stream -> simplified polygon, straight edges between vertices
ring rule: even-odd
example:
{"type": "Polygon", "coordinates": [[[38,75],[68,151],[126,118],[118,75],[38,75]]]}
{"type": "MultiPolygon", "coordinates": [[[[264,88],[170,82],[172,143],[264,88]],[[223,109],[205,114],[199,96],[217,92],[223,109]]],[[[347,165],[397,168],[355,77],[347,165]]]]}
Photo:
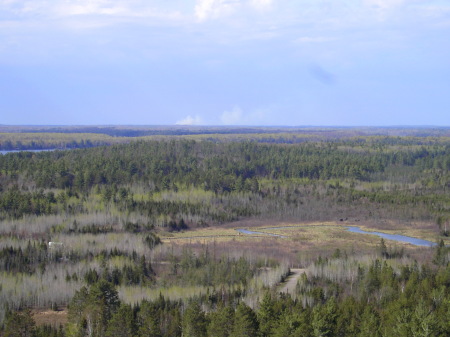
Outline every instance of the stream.
{"type": "Polygon", "coordinates": [[[355,226],[356,227],[347,227],[347,230],[351,232],[356,233],[367,234],[376,235],[385,239],[394,240],[394,241],[403,242],[409,243],[418,246],[434,246],[437,244],[436,243],[429,241],[421,239],[406,236],[394,234],[389,234],[378,232],[371,232],[365,231],[360,228],[355,226]]]}
{"type": "MultiPolygon", "coordinates": [[[[401,242],[409,243],[413,245],[420,246],[428,246],[428,247],[437,245],[436,243],[429,241],[412,237],[402,235],[381,233],[382,232],[371,232],[362,230],[360,227],[354,226],[347,226],[346,229],[347,230],[354,233],[376,235],[385,239],[401,242]]],[[[240,233],[252,235],[262,235],[279,237],[286,238],[286,236],[271,233],[259,232],[252,231],[245,229],[235,229],[240,233]]],[[[279,227],[265,228],[268,229],[274,229],[291,228],[294,226],[285,226],[283,227],[279,227]]],[[[297,226],[300,227],[306,227],[304,226],[297,226]]]]}
{"type": "MultiPolygon", "coordinates": [[[[246,229],[236,229],[236,231],[237,231],[244,234],[255,235],[259,235],[272,236],[285,238],[287,237],[282,235],[270,233],[260,232],[251,231],[246,229]]],[[[277,228],[272,228],[275,229],[277,228]]]]}

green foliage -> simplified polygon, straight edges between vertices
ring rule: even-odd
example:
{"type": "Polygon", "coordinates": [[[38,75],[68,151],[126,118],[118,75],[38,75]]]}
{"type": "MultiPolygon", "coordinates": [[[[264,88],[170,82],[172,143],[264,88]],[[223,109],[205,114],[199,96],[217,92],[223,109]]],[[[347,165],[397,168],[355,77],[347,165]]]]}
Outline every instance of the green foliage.
{"type": "MultiPolygon", "coordinates": [[[[77,336],[86,333],[93,336],[103,336],[108,326],[108,322],[119,307],[120,303],[117,292],[113,285],[104,280],[100,281],[92,285],[89,290],[84,287],[79,290],[81,291],[76,292],[72,300],[69,305],[69,324],[67,330],[67,336],[77,336]]],[[[124,306],[123,310],[127,310],[124,306]]]]}
{"type": "Polygon", "coordinates": [[[181,284],[198,285],[208,286],[221,285],[247,284],[249,280],[257,271],[257,266],[251,263],[243,257],[236,259],[225,256],[215,259],[210,253],[207,247],[198,257],[191,249],[184,249],[179,261],[176,259],[172,261],[174,269],[177,271],[178,279],[181,284]]]}
{"type": "Polygon", "coordinates": [[[162,243],[160,238],[155,234],[153,233],[149,233],[144,239],[145,244],[151,249],[162,243]]]}
{"type": "Polygon", "coordinates": [[[207,335],[211,337],[226,337],[230,336],[233,329],[234,323],[234,310],[230,305],[226,306],[221,303],[216,311],[209,313],[208,318],[210,322],[207,331],[207,335]]]}
{"type": "Polygon", "coordinates": [[[26,310],[22,312],[14,312],[10,314],[5,323],[4,336],[7,337],[36,337],[36,330],[35,323],[29,310],[26,310]]]}
{"type": "Polygon", "coordinates": [[[368,304],[365,308],[361,318],[360,333],[357,335],[360,337],[381,337],[380,326],[380,319],[378,313],[368,304]]]}
{"type": "Polygon", "coordinates": [[[108,327],[105,336],[108,337],[132,337],[136,336],[136,332],[135,321],[133,311],[130,305],[122,304],[118,309],[112,316],[108,323],[108,327]]]}
{"type": "Polygon", "coordinates": [[[260,307],[257,313],[259,324],[260,333],[263,337],[267,336],[271,336],[274,329],[274,325],[276,321],[276,318],[279,313],[275,313],[273,300],[270,293],[266,293],[263,298],[260,304],[260,307]]]}
{"type": "Polygon", "coordinates": [[[27,245],[25,249],[11,247],[4,248],[0,250],[0,270],[21,273],[23,272],[30,273],[36,272],[36,269],[40,268],[44,268],[47,263],[55,261],[61,257],[61,254],[57,251],[52,254],[48,254],[47,246],[45,242],[35,242],[28,241],[27,245]]]}
{"type": "Polygon", "coordinates": [[[65,337],[65,333],[64,332],[62,324],[59,329],[54,327],[50,325],[42,325],[37,327],[36,326],[36,331],[35,336],[38,337],[65,337]]]}
{"type": "Polygon", "coordinates": [[[311,310],[307,308],[303,308],[300,306],[293,306],[292,303],[283,310],[277,310],[279,315],[280,315],[278,320],[271,319],[274,323],[273,336],[276,337],[312,337],[313,335],[312,327],[310,322],[311,310]]]}
{"type": "Polygon", "coordinates": [[[160,316],[159,310],[164,308],[158,308],[157,304],[151,303],[144,300],[141,304],[140,310],[138,314],[137,323],[139,328],[138,335],[144,337],[161,337],[160,319],[161,315],[160,316]]]}
{"type": "Polygon", "coordinates": [[[312,320],[311,324],[313,331],[313,336],[318,337],[327,337],[334,336],[336,327],[337,311],[336,303],[334,297],[333,299],[328,300],[326,304],[314,307],[312,315],[312,320]]]}
{"type": "Polygon", "coordinates": [[[187,307],[184,313],[182,322],[183,336],[190,337],[206,337],[207,327],[207,322],[205,317],[205,313],[202,310],[199,304],[195,301],[192,301],[187,307]]]}
{"type": "MultiPolygon", "coordinates": [[[[297,337],[330,336],[447,336],[449,331],[448,316],[450,309],[448,268],[442,266],[435,270],[414,264],[403,268],[400,273],[395,273],[387,261],[376,260],[371,262],[370,268],[362,269],[361,276],[352,289],[347,289],[347,293],[329,291],[329,287],[334,287],[333,283],[324,277],[312,277],[303,279],[302,291],[314,284],[314,289],[322,289],[323,300],[305,306],[286,295],[275,295],[267,292],[262,299],[256,312],[241,300],[234,310],[233,304],[240,299],[241,293],[226,293],[222,290],[222,298],[227,299],[228,303],[220,301],[215,307],[214,294],[200,296],[186,305],[180,301],[174,302],[165,300],[162,296],[153,302],[145,301],[133,311],[130,306],[122,305],[118,310],[117,301],[110,301],[103,308],[110,307],[111,317],[101,329],[95,329],[93,307],[102,308],[98,303],[98,289],[112,288],[105,283],[93,285],[90,290],[83,288],[74,296],[69,309],[70,323],[66,331],[68,336],[79,336],[73,333],[74,323],[81,320],[77,331],[87,332],[90,323],[94,328],[90,331],[101,331],[111,336],[127,336],[131,335],[159,337],[167,335],[174,336],[203,336],[222,337],[245,336],[272,336],[276,337],[289,336],[297,337]],[[373,294],[361,293],[358,289],[367,285],[374,276],[379,284],[373,288],[373,294]],[[379,291],[387,291],[387,286],[396,289],[385,299],[379,291]],[[201,308],[210,307],[207,315],[201,308]]],[[[326,264],[322,261],[322,267],[326,269],[326,264]]],[[[305,294],[304,300],[310,296],[305,294]]],[[[101,320],[100,309],[98,319],[101,320]]]]}
{"type": "Polygon", "coordinates": [[[232,332],[230,336],[233,337],[254,337],[258,336],[258,322],[257,317],[254,311],[248,306],[242,302],[236,308],[235,316],[234,325],[232,332]]]}
{"type": "Polygon", "coordinates": [[[435,257],[434,257],[433,261],[435,264],[445,266],[449,264],[450,260],[450,247],[446,247],[442,239],[439,243],[436,247],[435,257]]]}

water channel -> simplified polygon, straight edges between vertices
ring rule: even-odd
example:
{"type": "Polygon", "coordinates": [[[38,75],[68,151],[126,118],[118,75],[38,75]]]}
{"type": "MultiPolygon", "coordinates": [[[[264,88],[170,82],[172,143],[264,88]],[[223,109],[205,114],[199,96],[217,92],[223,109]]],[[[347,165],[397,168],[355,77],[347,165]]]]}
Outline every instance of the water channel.
{"type": "Polygon", "coordinates": [[[2,150],[1,149],[0,154],[4,155],[10,153],[27,152],[40,152],[55,151],[55,149],[37,149],[33,150],[2,150]]]}
{"type": "MultiPolygon", "coordinates": [[[[385,239],[401,242],[409,243],[413,245],[420,246],[435,246],[436,243],[429,241],[421,239],[406,236],[402,235],[381,233],[382,232],[371,232],[362,230],[360,227],[354,226],[347,226],[346,229],[347,230],[354,233],[376,235],[385,239]]],[[[285,236],[271,233],[250,231],[246,229],[235,229],[240,233],[252,235],[262,235],[280,237],[287,237],[285,236]]],[[[285,226],[283,227],[277,227],[265,228],[268,229],[276,229],[291,228],[296,226],[285,226]]],[[[297,226],[300,227],[306,227],[304,226],[297,226]]]]}
{"type": "Polygon", "coordinates": [[[394,241],[403,242],[409,243],[418,246],[434,246],[437,244],[436,243],[429,241],[421,239],[406,236],[394,234],[389,234],[378,232],[371,232],[365,231],[358,227],[352,227],[354,226],[350,227],[347,227],[347,230],[354,233],[367,234],[376,235],[385,239],[394,240],[394,241]]]}
{"type": "MultiPolygon", "coordinates": [[[[270,236],[281,237],[286,238],[286,236],[281,235],[277,234],[261,232],[257,232],[244,229],[236,229],[236,231],[237,231],[244,234],[255,235],[261,235],[270,236]]],[[[275,229],[274,227],[273,229],[275,229]]]]}

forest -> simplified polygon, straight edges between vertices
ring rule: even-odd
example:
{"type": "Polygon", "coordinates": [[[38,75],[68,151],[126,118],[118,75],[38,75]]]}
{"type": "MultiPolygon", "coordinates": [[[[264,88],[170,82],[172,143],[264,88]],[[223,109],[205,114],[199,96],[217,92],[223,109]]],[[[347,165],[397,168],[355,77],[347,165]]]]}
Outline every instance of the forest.
{"type": "Polygon", "coordinates": [[[20,151],[0,154],[0,336],[450,336],[450,131],[446,129],[237,129],[135,129],[128,127],[121,129],[28,129],[0,134],[1,150],[56,149],[42,152],[20,151]],[[431,241],[435,245],[422,247],[346,231],[347,226],[359,226],[370,231],[406,235],[431,241]],[[242,234],[238,228],[255,229],[260,235],[242,234]],[[285,291],[284,284],[294,278],[294,286],[285,291]],[[267,235],[270,228],[277,235],[267,235]]]}

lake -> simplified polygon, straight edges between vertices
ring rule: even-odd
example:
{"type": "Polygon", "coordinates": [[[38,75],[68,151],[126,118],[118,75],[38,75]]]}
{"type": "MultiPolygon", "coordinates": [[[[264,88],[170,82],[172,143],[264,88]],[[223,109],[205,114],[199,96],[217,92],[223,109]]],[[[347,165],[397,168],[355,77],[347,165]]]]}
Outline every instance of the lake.
{"type": "Polygon", "coordinates": [[[54,151],[57,149],[40,149],[36,150],[0,150],[0,154],[4,155],[5,154],[11,153],[24,152],[41,152],[54,151]]]}

